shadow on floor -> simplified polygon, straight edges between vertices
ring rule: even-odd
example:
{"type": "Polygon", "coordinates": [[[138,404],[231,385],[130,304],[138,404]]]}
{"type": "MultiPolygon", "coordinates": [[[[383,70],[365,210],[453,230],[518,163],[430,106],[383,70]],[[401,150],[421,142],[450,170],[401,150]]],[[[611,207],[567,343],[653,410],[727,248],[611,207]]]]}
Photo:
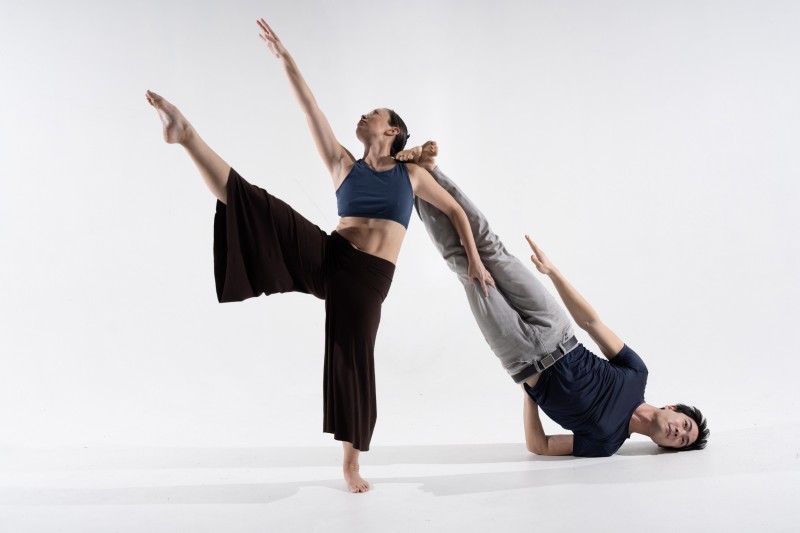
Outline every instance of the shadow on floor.
{"type": "MultiPolygon", "coordinates": [[[[547,487],[574,484],[620,484],[657,482],[800,470],[800,449],[794,439],[775,440],[780,430],[768,431],[754,429],[722,433],[707,450],[678,453],[662,452],[653,444],[642,442],[628,443],[616,457],[596,459],[535,457],[518,444],[388,447],[376,448],[368,461],[363,461],[362,468],[368,473],[369,467],[381,465],[465,465],[509,463],[520,468],[510,471],[442,475],[366,476],[376,489],[388,484],[418,485],[418,490],[438,496],[445,496],[547,487]],[[764,446],[765,439],[774,443],[769,449],[764,446]]],[[[340,479],[295,482],[230,484],[209,484],[143,487],[72,489],[54,488],[21,488],[7,487],[0,489],[0,505],[144,505],[167,504],[264,504],[290,497],[303,488],[319,487],[344,493],[344,485],[340,479]]],[[[199,457],[192,451],[183,450],[183,456],[153,456],[158,450],[148,449],[146,461],[140,457],[131,464],[118,455],[106,456],[103,468],[109,468],[109,461],[117,468],[263,468],[267,466],[294,467],[322,466],[329,467],[338,464],[338,449],[296,448],[284,449],[250,449],[243,455],[242,450],[218,449],[203,449],[199,457]]],[[[134,450],[126,449],[126,454],[134,455],[134,450]]]]}
{"type": "MultiPolygon", "coordinates": [[[[23,470],[27,467],[40,469],[77,470],[127,469],[230,468],[325,467],[341,464],[341,447],[337,444],[325,447],[177,448],[139,447],[124,447],[37,449],[0,448],[0,469],[23,470]],[[9,457],[13,458],[13,466],[7,461],[9,457]]],[[[573,461],[575,457],[541,457],[528,452],[522,443],[495,444],[383,446],[375,446],[362,456],[362,463],[377,466],[403,464],[480,464],[528,461],[573,461]]],[[[627,442],[617,454],[622,456],[655,455],[665,452],[650,442],[627,442]]]]}

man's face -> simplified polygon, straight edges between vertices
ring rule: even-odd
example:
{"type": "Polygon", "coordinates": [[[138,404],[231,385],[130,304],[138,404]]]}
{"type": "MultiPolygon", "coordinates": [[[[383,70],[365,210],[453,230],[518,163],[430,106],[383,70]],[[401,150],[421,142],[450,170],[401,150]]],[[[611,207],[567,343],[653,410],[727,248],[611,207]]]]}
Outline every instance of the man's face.
{"type": "Polygon", "coordinates": [[[663,447],[674,448],[682,448],[695,442],[698,436],[698,429],[697,425],[693,419],[685,414],[676,412],[674,405],[669,405],[658,411],[655,418],[653,432],[651,435],[653,442],[663,447]]]}

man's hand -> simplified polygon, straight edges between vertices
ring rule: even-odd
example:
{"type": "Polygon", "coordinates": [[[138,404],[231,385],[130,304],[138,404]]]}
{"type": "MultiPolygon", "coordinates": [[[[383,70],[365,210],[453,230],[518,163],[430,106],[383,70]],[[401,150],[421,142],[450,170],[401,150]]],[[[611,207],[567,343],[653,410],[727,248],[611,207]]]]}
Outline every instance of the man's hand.
{"type": "Polygon", "coordinates": [[[548,276],[551,272],[557,271],[555,267],[549,259],[539,247],[534,242],[529,235],[525,235],[526,239],[531,248],[534,253],[531,255],[531,259],[539,272],[548,276]]]}

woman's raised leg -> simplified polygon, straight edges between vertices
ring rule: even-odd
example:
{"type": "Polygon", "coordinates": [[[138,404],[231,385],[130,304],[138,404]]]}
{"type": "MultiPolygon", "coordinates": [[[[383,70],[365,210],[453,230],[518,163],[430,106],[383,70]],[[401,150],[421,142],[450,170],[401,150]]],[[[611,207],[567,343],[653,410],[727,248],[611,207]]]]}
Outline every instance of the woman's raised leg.
{"type": "Polygon", "coordinates": [[[211,191],[222,203],[226,203],[226,185],[231,167],[205,143],[190,123],[176,107],[159,95],[149,90],[146,93],[146,99],[158,112],[162,122],[164,138],[167,143],[174,144],[179,144],[185,148],[196,165],[208,187],[211,191]]]}

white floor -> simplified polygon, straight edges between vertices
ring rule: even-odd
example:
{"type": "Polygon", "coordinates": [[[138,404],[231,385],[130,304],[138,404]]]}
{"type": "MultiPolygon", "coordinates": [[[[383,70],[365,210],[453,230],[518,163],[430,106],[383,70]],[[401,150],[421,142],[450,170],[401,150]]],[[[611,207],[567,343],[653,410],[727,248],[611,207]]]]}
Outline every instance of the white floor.
{"type": "Polygon", "coordinates": [[[661,531],[800,531],[800,425],[786,425],[717,433],[704,452],[663,453],[647,441],[629,441],[617,456],[603,459],[539,458],[527,453],[521,444],[376,447],[363,460],[362,470],[373,485],[371,493],[356,495],[346,493],[339,475],[339,448],[208,448],[0,449],[0,532],[122,532],[369,531],[392,532],[427,531],[507,531],[528,526],[537,531],[623,531],[637,526],[651,533],[661,531]]]}

